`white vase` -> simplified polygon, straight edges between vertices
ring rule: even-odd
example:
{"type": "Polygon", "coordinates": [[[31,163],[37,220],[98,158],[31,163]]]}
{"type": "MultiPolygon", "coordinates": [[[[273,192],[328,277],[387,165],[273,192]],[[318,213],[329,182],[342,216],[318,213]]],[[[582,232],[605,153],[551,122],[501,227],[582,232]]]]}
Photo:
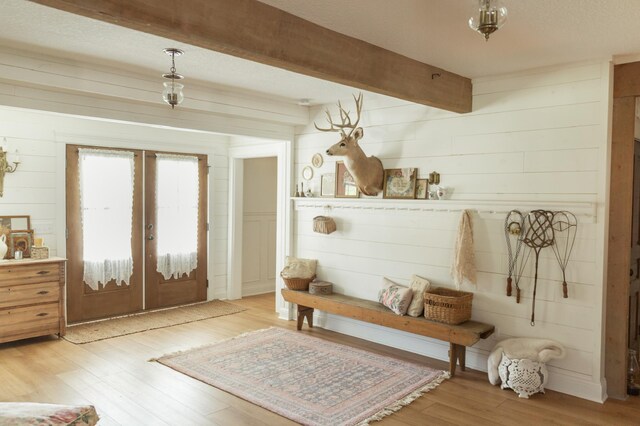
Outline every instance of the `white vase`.
{"type": "Polygon", "coordinates": [[[6,243],[6,235],[4,234],[3,233],[0,237],[0,261],[4,260],[4,258],[8,250],[8,247],[6,243]]]}

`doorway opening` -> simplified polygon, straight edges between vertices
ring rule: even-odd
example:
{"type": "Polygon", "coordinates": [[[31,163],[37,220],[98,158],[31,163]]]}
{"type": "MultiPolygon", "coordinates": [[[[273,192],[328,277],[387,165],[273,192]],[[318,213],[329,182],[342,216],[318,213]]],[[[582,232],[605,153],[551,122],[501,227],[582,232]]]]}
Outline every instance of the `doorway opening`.
{"type": "Polygon", "coordinates": [[[264,158],[253,158],[243,160],[243,213],[242,288],[241,297],[275,292],[276,264],[276,230],[277,208],[277,157],[266,157],[264,158]]]}
{"type": "Polygon", "coordinates": [[[244,247],[245,243],[244,211],[245,191],[247,187],[244,181],[245,177],[245,168],[249,168],[247,161],[251,159],[273,158],[277,164],[276,179],[275,255],[274,269],[271,270],[274,277],[272,291],[275,290],[275,309],[281,319],[293,319],[292,307],[282,297],[280,290],[284,286],[277,272],[283,269],[285,257],[291,252],[291,207],[290,203],[291,185],[291,141],[286,140],[282,141],[267,140],[257,141],[253,139],[248,143],[230,147],[229,152],[229,209],[228,248],[228,267],[227,298],[232,299],[240,299],[243,294],[244,247]]]}

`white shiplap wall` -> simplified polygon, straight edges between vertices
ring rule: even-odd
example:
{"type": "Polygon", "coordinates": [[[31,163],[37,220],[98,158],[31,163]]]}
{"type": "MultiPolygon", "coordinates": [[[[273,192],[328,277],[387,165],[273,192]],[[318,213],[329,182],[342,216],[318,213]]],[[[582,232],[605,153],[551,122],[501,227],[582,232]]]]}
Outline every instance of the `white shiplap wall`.
{"type": "MultiPolygon", "coordinates": [[[[435,170],[441,174],[441,184],[450,188],[451,200],[539,201],[542,209],[545,202],[578,202],[594,203],[598,218],[580,222],[575,249],[568,267],[569,299],[562,299],[560,271],[551,249],[543,250],[540,263],[535,327],[530,326],[533,267],[531,261],[522,281],[524,299],[520,305],[505,296],[507,255],[503,230],[504,215],[473,215],[479,285],[464,288],[475,292],[472,318],[497,325],[495,335],[468,350],[467,361],[473,368],[486,369],[486,356],[496,342],[510,336],[554,338],[567,346],[567,358],[550,362],[550,388],[598,401],[603,399],[601,357],[605,185],[607,173],[607,119],[610,71],[607,63],[589,63],[474,81],[473,114],[459,115],[395,100],[365,100],[361,124],[365,130],[361,145],[367,154],[379,156],[386,168],[418,167],[420,178],[435,170]]],[[[374,300],[384,275],[405,284],[413,273],[428,277],[434,285],[452,286],[449,270],[460,213],[373,209],[303,207],[297,202],[294,229],[295,253],[299,256],[319,259],[319,278],[334,282],[336,292],[374,300]],[[327,213],[336,219],[338,231],[328,236],[312,233],[312,217],[327,213]]],[[[328,328],[446,360],[449,344],[334,316],[319,319],[328,328]]],[[[300,183],[302,168],[310,163],[313,153],[323,152],[338,140],[336,134],[316,132],[312,123],[296,131],[295,176],[300,183]]],[[[321,173],[333,173],[336,159],[328,156],[310,183],[313,191],[319,193],[321,173]]],[[[323,119],[321,108],[314,108],[311,117],[321,123],[323,119]]],[[[353,100],[342,100],[352,110],[353,100]]],[[[393,200],[384,200],[392,208],[393,200]]]]}
{"type": "Polygon", "coordinates": [[[209,298],[226,298],[227,219],[228,201],[228,138],[224,136],[167,129],[154,127],[93,120],[11,108],[0,108],[0,137],[6,137],[11,149],[18,149],[23,161],[15,173],[6,175],[4,197],[0,198],[0,215],[30,215],[35,233],[39,236],[43,236],[53,255],[65,256],[65,147],[66,143],[89,145],[151,149],[209,154],[210,182],[209,190],[211,230],[209,244],[209,298]]]}

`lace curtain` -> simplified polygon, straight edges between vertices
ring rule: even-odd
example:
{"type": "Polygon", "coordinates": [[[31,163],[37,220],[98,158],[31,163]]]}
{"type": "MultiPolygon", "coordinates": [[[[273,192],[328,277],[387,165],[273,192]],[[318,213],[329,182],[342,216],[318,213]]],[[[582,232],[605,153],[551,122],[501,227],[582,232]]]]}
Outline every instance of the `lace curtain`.
{"type": "Polygon", "coordinates": [[[156,167],[156,194],[157,224],[156,232],[157,244],[157,271],[161,273],[165,279],[178,278],[185,274],[190,274],[197,266],[198,220],[199,182],[197,157],[162,154],[157,154],[156,167]]]}
{"type": "Polygon", "coordinates": [[[83,240],[84,282],[94,290],[99,290],[99,284],[104,285],[114,279],[118,285],[128,285],[133,271],[133,264],[131,244],[132,232],[134,168],[134,156],[132,152],[91,149],[80,148],[79,155],[80,199],[83,240]]]}

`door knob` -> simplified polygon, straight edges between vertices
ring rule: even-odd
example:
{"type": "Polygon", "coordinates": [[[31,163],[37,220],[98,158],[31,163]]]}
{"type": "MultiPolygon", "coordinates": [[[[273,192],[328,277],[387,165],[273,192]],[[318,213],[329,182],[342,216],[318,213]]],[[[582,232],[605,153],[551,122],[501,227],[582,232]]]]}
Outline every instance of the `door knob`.
{"type": "Polygon", "coordinates": [[[154,235],[149,235],[148,240],[154,240],[154,235]]]}

